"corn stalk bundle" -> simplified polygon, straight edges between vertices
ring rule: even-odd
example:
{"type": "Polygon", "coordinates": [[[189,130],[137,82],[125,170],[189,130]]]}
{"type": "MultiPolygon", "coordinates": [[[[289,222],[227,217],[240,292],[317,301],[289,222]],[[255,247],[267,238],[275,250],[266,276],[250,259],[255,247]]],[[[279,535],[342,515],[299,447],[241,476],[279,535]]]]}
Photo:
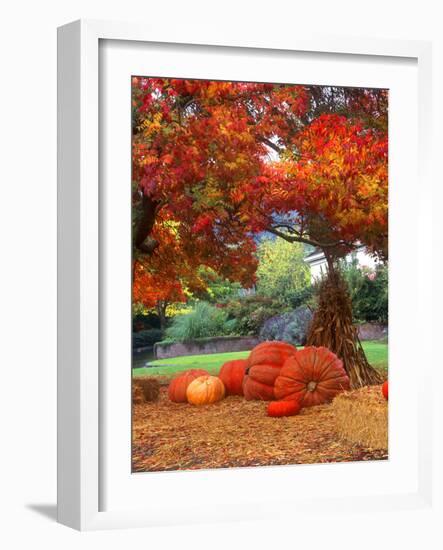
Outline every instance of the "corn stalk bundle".
{"type": "Polygon", "coordinates": [[[329,270],[327,275],[320,283],[318,299],[318,307],[316,311],[307,336],[307,346],[322,346],[326,347],[336,354],[343,362],[344,367],[350,379],[351,388],[357,388],[369,385],[379,384],[382,380],[380,375],[368,362],[358,336],[357,328],[353,325],[352,304],[346,283],[337,270],[329,270]]]}

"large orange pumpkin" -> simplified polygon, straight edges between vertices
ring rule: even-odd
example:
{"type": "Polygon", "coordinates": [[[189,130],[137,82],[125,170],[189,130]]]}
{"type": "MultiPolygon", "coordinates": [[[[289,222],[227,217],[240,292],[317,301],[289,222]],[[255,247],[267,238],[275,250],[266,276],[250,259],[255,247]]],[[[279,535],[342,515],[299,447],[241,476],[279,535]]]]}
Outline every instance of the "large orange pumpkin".
{"type": "Polygon", "coordinates": [[[253,348],[248,358],[248,363],[250,367],[259,364],[282,365],[287,358],[293,355],[297,352],[297,348],[289,343],[281,341],[265,341],[253,348]]]}
{"type": "Polygon", "coordinates": [[[275,381],[274,389],[275,397],[280,400],[298,400],[303,407],[317,405],[331,401],[341,391],[349,389],[349,379],[343,367],[342,361],[333,353],[325,347],[306,347],[286,361],[275,381]]]}
{"type": "Polygon", "coordinates": [[[227,395],[243,395],[243,380],[247,366],[247,360],[241,359],[226,362],[222,366],[219,373],[219,377],[224,384],[227,395]]]}
{"type": "Polygon", "coordinates": [[[297,353],[296,347],[285,342],[275,341],[268,341],[260,344],[253,349],[248,358],[247,374],[244,378],[243,387],[243,391],[244,395],[247,400],[272,400],[275,398],[274,393],[274,383],[280,372],[281,367],[288,358],[297,353]]]}
{"type": "Polygon", "coordinates": [[[168,396],[171,401],[179,403],[187,402],[186,392],[188,387],[190,383],[198,377],[204,375],[208,375],[207,371],[200,369],[190,369],[180,374],[171,381],[168,388],[168,396]]]}
{"type": "Polygon", "coordinates": [[[225,388],[222,381],[217,377],[208,375],[204,375],[197,378],[190,383],[186,393],[188,402],[194,405],[204,405],[213,403],[223,399],[225,392],[225,388]]]}

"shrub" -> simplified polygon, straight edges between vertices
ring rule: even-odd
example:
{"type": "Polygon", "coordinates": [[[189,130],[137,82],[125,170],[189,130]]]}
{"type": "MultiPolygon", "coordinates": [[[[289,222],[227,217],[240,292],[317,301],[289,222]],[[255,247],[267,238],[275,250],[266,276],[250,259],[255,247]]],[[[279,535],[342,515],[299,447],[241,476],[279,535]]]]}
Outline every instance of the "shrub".
{"type": "Polygon", "coordinates": [[[348,285],[352,302],[354,320],[358,322],[378,322],[387,324],[388,320],[388,269],[386,265],[379,265],[375,271],[360,266],[354,261],[349,264],[342,265],[342,270],[343,276],[348,285]]]}
{"type": "Polygon", "coordinates": [[[199,276],[203,281],[206,287],[205,291],[198,295],[199,299],[213,304],[219,302],[227,300],[238,295],[242,288],[240,282],[232,282],[226,279],[211,269],[206,267],[199,268],[199,276]]]}
{"type": "Polygon", "coordinates": [[[162,331],[159,329],[148,329],[150,330],[145,330],[133,333],[132,338],[132,342],[133,348],[138,348],[152,346],[157,342],[162,340],[162,331]]]}
{"type": "Polygon", "coordinates": [[[289,303],[293,309],[295,309],[301,306],[307,306],[312,308],[315,304],[315,284],[307,287],[301,288],[292,292],[288,298],[289,303]]]}
{"type": "Polygon", "coordinates": [[[261,340],[278,340],[287,342],[296,345],[305,345],[308,331],[313,315],[311,310],[305,306],[301,306],[295,310],[274,316],[266,321],[261,328],[259,336],[261,340]]]}
{"type": "Polygon", "coordinates": [[[146,330],[151,329],[155,329],[160,328],[160,321],[158,315],[150,312],[146,314],[136,313],[133,314],[132,322],[133,326],[133,332],[137,332],[146,330]]]}
{"type": "Polygon", "coordinates": [[[244,336],[253,335],[257,335],[261,327],[265,321],[285,309],[285,306],[275,300],[261,296],[255,295],[238,298],[235,300],[231,300],[222,305],[225,312],[226,311],[230,319],[235,320],[235,330],[236,334],[244,336]]]}
{"type": "Polygon", "coordinates": [[[207,337],[231,335],[235,333],[235,327],[236,323],[235,319],[231,320],[228,319],[228,314],[225,310],[213,306],[205,302],[198,302],[192,312],[187,314],[178,316],[173,318],[171,326],[166,331],[166,335],[169,340],[176,341],[185,341],[200,338],[207,337]]]}

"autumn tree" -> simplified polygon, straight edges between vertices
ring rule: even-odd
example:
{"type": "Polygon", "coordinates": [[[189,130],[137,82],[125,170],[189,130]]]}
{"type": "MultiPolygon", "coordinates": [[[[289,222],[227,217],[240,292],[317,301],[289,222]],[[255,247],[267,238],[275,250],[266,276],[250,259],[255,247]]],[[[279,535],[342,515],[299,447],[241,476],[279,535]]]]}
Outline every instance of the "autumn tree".
{"type": "Polygon", "coordinates": [[[308,337],[308,343],[312,345],[324,345],[338,354],[343,360],[354,388],[381,380],[376,370],[369,365],[359,341],[356,329],[352,324],[352,306],[347,288],[336,268],[337,260],[362,244],[372,253],[387,259],[388,208],[387,135],[378,129],[367,128],[362,123],[350,120],[341,115],[324,114],[313,120],[292,142],[292,159],[286,150],[287,159],[266,166],[267,172],[261,178],[263,188],[257,209],[261,212],[263,227],[288,242],[310,244],[322,250],[328,263],[327,279],[321,284],[319,304],[308,337]]]}
{"type": "Polygon", "coordinates": [[[249,216],[251,194],[254,190],[253,182],[262,171],[278,122],[282,135],[289,130],[288,119],[303,112],[307,97],[304,88],[299,86],[288,87],[265,84],[233,83],[168,79],[151,79],[134,77],[133,82],[133,232],[134,281],[140,265],[157,280],[180,282],[182,289],[201,290],[203,282],[198,268],[204,266],[230,281],[237,281],[247,288],[254,283],[257,263],[255,255],[254,218],[249,216]],[[275,112],[284,100],[289,106],[284,115],[275,112]]]}
{"type": "Polygon", "coordinates": [[[166,309],[169,303],[185,302],[186,298],[182,285],[179,279],[165,278],[165,273],[157,274],[142,262],[137,260],[134,267],[132,299],[134,303],[139,303],[149,310],[155,310],[159,318],[161,330],[165,330],[166,326],[166,309]]]}
{"type": "Polygon", "coordinates": [[[294,131],[297,117],[304,112],[307,102],[307,92],[302,86],[275,86],[271,84],[258,84],[166,79],[135,78],[133,82],[133,173],[135,200],[140,202],[138,221],[134,237],[136,250],[150,255],[161,243],[153,235],[158,219],[164,216],[182,221],[178,230],[191,228],[196,236],[203,234],[207,243],[209,238],[214,252],[214,245],[226,245],[244,239],[245,225],[244,212],[248,211],[250,194],[254,189],[252,182],[262,171],[270,148],[276,147],[273,142],[294,131]]]}
{"type": "MultiPolygon", "coordinates": [[[[133,102],[134,262],[142,261],[146,269],[165,279],[171,275],[171,265],[175,267],[174,277],[185,285],[197,284],[195,266],[206,266],[222,276],[247,286],[254,283],[256,266],[254,234],[267,231],[289,243],[308,243],[323,250],[328,261],[330,282],[341,288],[335,266],[337,260],[358,245],[365,244],[371,252],[387,258],[387,91],[303,86],[166,79],[135,78],[133,82],[133,102]]],[[[376,380],[376,374],[367,363],[355,334],[351,331],[345,338],[352,341],[352,351],[344,355],[345,366],[355,386],[376,380]]],[[[330,348],[339,353],[339,346],[330,339],[330,348]]],[[[315,327],[317,336],[322,332],[320,325],[315,327]]]]}

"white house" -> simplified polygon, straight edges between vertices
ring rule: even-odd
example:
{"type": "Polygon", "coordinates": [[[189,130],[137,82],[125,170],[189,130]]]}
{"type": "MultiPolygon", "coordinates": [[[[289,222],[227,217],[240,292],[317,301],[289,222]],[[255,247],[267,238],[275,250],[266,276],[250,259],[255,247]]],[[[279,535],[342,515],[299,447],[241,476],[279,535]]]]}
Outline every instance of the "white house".
{"type": "MultiPolygon", "coordinates": [[[[311,282],[314,282],[321,277],[327,270],[327,262],[323,252],[319,249],[317,249],[305,257],[304,261],[309,265],[311,274],[311,282]]],[[[345,257],[345,260],[350,263],[356,257],[359,267],[367,267],[370,269],[375,269],[377,264],[376,260],[366,252],[365,246],[361,246],[345,257]]]]}

